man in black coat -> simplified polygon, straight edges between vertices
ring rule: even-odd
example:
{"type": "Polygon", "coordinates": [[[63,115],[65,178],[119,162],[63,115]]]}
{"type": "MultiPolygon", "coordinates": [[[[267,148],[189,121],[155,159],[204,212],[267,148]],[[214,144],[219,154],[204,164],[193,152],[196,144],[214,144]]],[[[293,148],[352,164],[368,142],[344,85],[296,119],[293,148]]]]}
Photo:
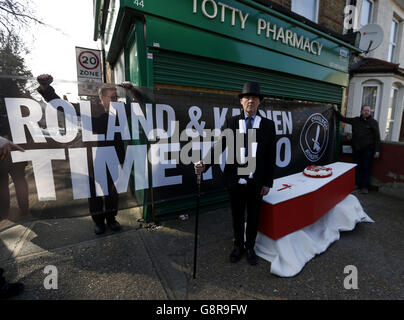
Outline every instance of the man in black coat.
{"type": "Polygon", "coordinates": [[[380,154],[380,135],[378,122],[371,116],[370,107],[366,105],[362,106],[361,110],[361,114],[359,117],[349,118],[342,116],[337,107],[334,105],[335,114],[339,120],[352,125],[352,146],[354,159],[357,165],[356,170],[356,185],[361,191],[363,193],[367,194],[369,186],[371,170],[372,158],[379,158],[380,154]]]}
{"type": "MultiPolygon", "coordinates": [[[[234,263],[240,260],[245,251],[247,251],[247,260],[251,265],[255,265],[259,262],[254,250],[258,227],[260,208],[263,196],[268,194],[270,189],[273,185],[275,161],[275,128],[273,120],[262,118],[257,114],[258,107],[263,99],[259,84],[254,82],[244,83],[243,91],[239,96],[243,111],[241,115],[228,118],[221,131],[231,130],[233,139],[238,136],[237,130],[244,135],[244,144],[247,148],[238,148],[236,142],[228,144],[235,147],[228,152],[233,154],[234,163],[227,160],[224,171],[224,175],[226,186],[229,192],[233,222],[234,248],[230,255],[230,261],[234,263]],[[255,142],[247,141],[248,133],[255,130],[255,142]],[[245,211],[247,207],[247,225],[245,231],[245,211]],[[247,163],[242,160],[248,154],[247,163]],[[252,170],[250,160],[254,165],[252,170]],[[243,240],[246,235],[246,241],[243,240]]],[[[195,173],[200,174],[210,167],[206,160],[195,163],[195,173]]],[[[226,145],[222,143],[222,150],[226,145]]]]}
{"type": "MultiPolygon", "coordinates": [[[[106,230],[105,221],[112,231],[118,231],[122,228],[119,223],[115,218],[118,212],[119,196],[110,175],[107,176],[108,182],[108,190],[104,190],[109,195],[103,196],[96,196],[95,187],[95,180],[93,170],[93,165],[90,161],[89,171],[91,198],[88,199],[90,213],[94,222],[94,232],[98,235],[105,233],[106,230]]],[[[92,128],[94,133],[99,134],[106,134],[108,123],[108,115],[111,102],[117,102],[118,97],[116,86],[105,84],[98,89],[100,104],[92,104],[92,128]]],[[[37,77],[38,82],[40,85],[37,90],[44,98],[48,102],[54,99],[60,99],[51,85],[53,79],[51,75],[44,74],[37,77]]],[[[125,154],[124,144],[120,136],[117,136],[112,143],[116,150],[119,159],[122,164],[125,154]]],[[[98,141],[93,145],[98,147],[107,146],[112,142],[104,141],[98,141]]],[[[88,148],[88,156],[90,160],[93,156],[91,152],[91,148],[88,148]]],[[[96,154],[94,159],[92,160],[96,161],[96,154]]]]}
{"type": "MultiPolygon", "coordinates": [[[[7,281],[3,275],[4,271],[1,267],[0,269],[0,299],[6,299],[11,298],[18,295],[24,291],[24,284],[19,282],[15,283],[11,283],[7,281]]],[[[0,136],[0,161],[4,161],[7,158],[11,151],[18,151],[25,152],[20,146],[14,144],[10,141],[4,137],[0,136]]]]}

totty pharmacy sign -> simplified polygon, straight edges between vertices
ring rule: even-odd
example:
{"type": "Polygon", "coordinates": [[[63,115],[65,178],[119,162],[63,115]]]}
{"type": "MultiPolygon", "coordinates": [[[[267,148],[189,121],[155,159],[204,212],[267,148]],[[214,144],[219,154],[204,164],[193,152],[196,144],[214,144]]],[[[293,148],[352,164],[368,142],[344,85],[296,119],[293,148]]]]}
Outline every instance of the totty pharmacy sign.
{"type": "MultiPolygon", "coordinates": [[[[256,28],[258,36],[263,36],[274,41],[280,41],[284,44],[305,51],[314,55],[320,56],[322,51],[323,45],[318,41],[313,41],[288,29],[276,25],[269,20],[259,18],[257,21],[257,26],[256,28]]],[[[241,29],[244,31],[247,20],[249,17],[249,13],[245,13],[241,10],[215,0],[193,0],[193,13],[197,15],[199,8],[204,16],[209,19],[220,19],[220,23],[226,23],[226,15],[230,15],[230,22],[232,27],[236,26],[236,21],[238,21],[241,29]]]]}

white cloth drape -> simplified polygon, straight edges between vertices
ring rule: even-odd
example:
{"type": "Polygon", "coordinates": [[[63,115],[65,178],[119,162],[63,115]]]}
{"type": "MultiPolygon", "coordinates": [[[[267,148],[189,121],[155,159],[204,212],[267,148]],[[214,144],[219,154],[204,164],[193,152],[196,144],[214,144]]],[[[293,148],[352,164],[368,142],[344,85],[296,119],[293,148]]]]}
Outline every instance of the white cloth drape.
{"type": "Polygon", "coordinates": [[[317,254],[324,252],[332,243],[340,238],[340,231],[349,231],[354,229],[356,224],[360,222],[374,222],[364,211],[359,201],[354,195],[350,194],[322,217],[314,223],[302,229],[287,235],[277,240],[272,239],[259,232],[257,238],[255,248],[256,254],[267,261],[271,262],[270,272],[281,277],[292,277],[298,274],[303,268],[305,264],[309,261],[317,254]]]}

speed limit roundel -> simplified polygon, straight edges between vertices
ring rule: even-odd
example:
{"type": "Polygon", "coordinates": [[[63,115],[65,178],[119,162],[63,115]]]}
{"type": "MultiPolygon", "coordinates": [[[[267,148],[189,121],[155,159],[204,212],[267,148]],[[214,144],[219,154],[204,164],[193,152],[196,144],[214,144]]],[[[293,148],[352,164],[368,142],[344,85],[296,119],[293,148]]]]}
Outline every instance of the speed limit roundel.
{"type": "Polygon", "coordinates": [[[97,68],[99,65],[99,60],[98,56],[94,53],[90,51],[82,51],[79,56],[78,59],[79,64],[85,69],[89,70],[93,70],[97,68]]]}

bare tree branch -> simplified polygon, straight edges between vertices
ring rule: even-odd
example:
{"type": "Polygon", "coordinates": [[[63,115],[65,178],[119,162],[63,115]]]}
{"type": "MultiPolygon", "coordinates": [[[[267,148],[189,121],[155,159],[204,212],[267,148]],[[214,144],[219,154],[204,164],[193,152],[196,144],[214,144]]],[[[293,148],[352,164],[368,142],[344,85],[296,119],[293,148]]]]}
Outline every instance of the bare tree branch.
{"type": "Polygon", "coordinates": [[[11,33],[11,29],[4,23],[3,23],[1,19],[0,22],[4,27],[7,31],[9,35],[11,33]]]}
{"type": "Polygon", "coordinates": [[[27,20],[25,20],[25,18],[40,24],[44,24],[43,22],[34,17],[27,14],[20,12],[14,11],[12,7],[10,10],[4,7],[1,7],[1,4],[0,6],[0,10],[2,10],[9,14],[13,15],[15,19],[23,23],[26,23],[27,20]]]}
{"type": "Polygon", "coordinates": [[[0,0],[0,21],[2,22],[0,26],[0,30],[7,31],[8,33],[15,32],[22,28],[28,28],[31,22],[40,24],[45,25],[42,21],[35,16],[34,12],[31,8],[29,0],[26,0],[22,2],[18,0],[0,0]]]}

